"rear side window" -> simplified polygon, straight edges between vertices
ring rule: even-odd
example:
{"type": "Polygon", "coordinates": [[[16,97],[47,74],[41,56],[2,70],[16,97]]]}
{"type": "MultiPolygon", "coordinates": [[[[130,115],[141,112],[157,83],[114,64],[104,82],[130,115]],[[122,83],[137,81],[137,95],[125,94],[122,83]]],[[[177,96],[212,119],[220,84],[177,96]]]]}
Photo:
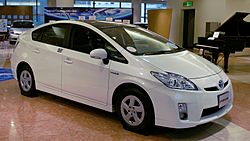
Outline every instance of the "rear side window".
{"type": "Polygon", "coordinates": [[[71,26],[68,24],[55,24],[53,25],[47,26],[40,29],[36,30],[32,32],[32,38],[33,40],[49,44],[62,47],[67,47],[68,40],[70,29],[71,26]]]}
{"type": "Polygon", "coordinates": [[[32,32],[32,40],[39,41],[41,41],[42,33],[43,30],[42,29],[38,29],[32,32]]]}

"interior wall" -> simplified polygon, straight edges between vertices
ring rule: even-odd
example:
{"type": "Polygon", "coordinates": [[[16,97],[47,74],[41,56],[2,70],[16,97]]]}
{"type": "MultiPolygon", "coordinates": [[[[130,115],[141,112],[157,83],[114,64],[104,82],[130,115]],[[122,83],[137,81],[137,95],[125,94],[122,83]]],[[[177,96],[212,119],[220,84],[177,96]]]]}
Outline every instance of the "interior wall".
{"type": "MultiPolygon", "coordinates": [[[[167,0],[167,8],[172,8],[173,10],[172,17],[172,21],[171,26],[170,35],[169,39],[179,45],[182,45],[183,29],[183,25],[184,19],[183,21],[184,15],[184,10],[187,9],[195,9],[196,1],[199,1],[197,0],[192,0],[193,2],[193,6],[191,7],[183,7],[183,2],[188,0],[167,0]]],[[[195,18],[196,20],[196,17],[195,18]]],[[[196,29],[195,30],[196,32],[196,29]]]]}
{"type": "Polygon", "coordinates": [[[196,26],[195,28],[196,30],[194,38],[195,39],[194,42],[197,42],[197,37],[200,36],[205,36],[206,24],[206,22],[217,22],[221,23],[225,20],[226,16],[226,4],[225,6],[226,0],[197,0],[195,9],[196,11],[196,26]]]}
{"type": "MultiPolygon", "coordinates": [[[[229,18],[236,12],[249,12],[250,14],[250,0],[192,0],[194,5],[192,6],[194,7],[190,7],[187,9],[195,9],[195,26],[194,43],[198,42],[197,41],[198,36],[205,36],[205,30],[206,22],[218,22],[222,23],[226,21],[229,18]]],[[[188,8],[183,7],[183,1],[187,1],[185,0],[168,0],[167,3],[168,8],[172,8],[173,10],[173,14],[171,27],[170,36],[170,40],[175,42],[180,45],[182,44],[183,26],[183,10],[188,8]]],[[[247,19],[250,21],[250,15],[247,19]]]]}
{"type": "Polygon", "coordinates": [[[197,37],[200,36],[205,36],[205,23],[208,22],[219,22],[222,24],[236,12],[249,12],[250,14],[250,1],[248,0],[203,0],[197,0],[196,3],[196,10],[197,16],[196,25],[195,41],[197,41],[197,37]]]}
{"type": "Polygon", "coordinates": [[[226,2],[226,9],[225,13],[226,17],[228,14],[228,16],[233,15],[236,11],[243,12],[249,12],[250,14],[250,0],[225,0],[226,2]]]}

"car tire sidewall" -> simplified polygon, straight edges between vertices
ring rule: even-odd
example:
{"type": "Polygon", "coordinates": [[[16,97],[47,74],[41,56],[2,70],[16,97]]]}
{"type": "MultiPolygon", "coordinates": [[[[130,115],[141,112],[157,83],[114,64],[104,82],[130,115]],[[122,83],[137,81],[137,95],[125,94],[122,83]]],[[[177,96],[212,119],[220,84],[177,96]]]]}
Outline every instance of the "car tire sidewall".
{"type": "Polygon", "coordinates": [[[21,91],[21,94],[25,96],[32,97],[37,96],[36,92],[35,83],[34,76],[32,71],[30,67],[25,65],[26,66],[22,66],[20,70],[18,70],[18,81],[19,87],[21,91]],[[31,87],[28,91],[23,90],[22,85],[21,87],[21,82],[20,78],[23,71],[28,71],[32,78],[31,77],[32,82],[31,87]]]}
{"type": "Polygon", "coordinates": [[[120,94],[116,103],[116,107],[117,113],[122,124],[125,129],[135,132],[139,133],[146,134],[151,130],[154,125],[154,112],[151,100],[149,98],[145,93],[135,88],[128,88],[130,89],[123,90],[120,94]],[[127,96],[134,96],[136,97],[142,102],[144,109],[145,114],[144,117],[143,121],[138,125],[136,126],[129,125],[123,118],[121,112],[121,104],[122,100],[127,96]]]}

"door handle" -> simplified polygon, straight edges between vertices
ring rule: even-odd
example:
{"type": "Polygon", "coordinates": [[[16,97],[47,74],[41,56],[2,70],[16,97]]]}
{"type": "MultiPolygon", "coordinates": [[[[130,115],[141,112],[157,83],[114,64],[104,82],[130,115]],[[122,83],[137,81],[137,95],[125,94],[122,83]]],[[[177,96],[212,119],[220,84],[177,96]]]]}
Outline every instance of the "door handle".
{"type": "Polygon", "coordinates": [[[74,62],[69,58],[65,58],[67,59],[63,61],[68,64],[72,64],[74,62]]]}
{"type": "Polygon", "coordinates": [[[40,50],[38,49],[36,49],[32,51],[35,53],[38,54],[40,53],[40,50]]]}

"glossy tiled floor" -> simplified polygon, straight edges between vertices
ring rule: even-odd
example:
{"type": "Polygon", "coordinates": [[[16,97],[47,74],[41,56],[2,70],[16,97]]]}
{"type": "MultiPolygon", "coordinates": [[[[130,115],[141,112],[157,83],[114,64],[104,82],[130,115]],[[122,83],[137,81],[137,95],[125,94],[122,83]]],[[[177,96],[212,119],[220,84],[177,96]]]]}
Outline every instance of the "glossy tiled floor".
{"type": "MultiPolygon", "coordinates": [[[[235,55],[230,58],[230,71],[229,75],[233,82],[234,92],[234,107],[231,112],[222,118],[213,122],[193,128],[180,130],[158,127],[152,130],[152,134],[148,136],[141,135],[124,130],[116,117],[116,115],[81,104],[51,95],[40,92],[38,97],[30,98],[21,96],[17,83],[15,80],[0,82],[0,141],[81,141],[97,141],[101,140],[106,141],[117,141],[122,140],[126,141],[155,140],[161,140],[165,141],[172,140],[196,140],[213,141],[236,140],[243,141],[250,140],[250,51],[245,51],[247,55],[235,55]]],[[[10,64],[8,59],[12,50],[0,48],[0,67],[4,67],[8,68],[10,64]]]]}

